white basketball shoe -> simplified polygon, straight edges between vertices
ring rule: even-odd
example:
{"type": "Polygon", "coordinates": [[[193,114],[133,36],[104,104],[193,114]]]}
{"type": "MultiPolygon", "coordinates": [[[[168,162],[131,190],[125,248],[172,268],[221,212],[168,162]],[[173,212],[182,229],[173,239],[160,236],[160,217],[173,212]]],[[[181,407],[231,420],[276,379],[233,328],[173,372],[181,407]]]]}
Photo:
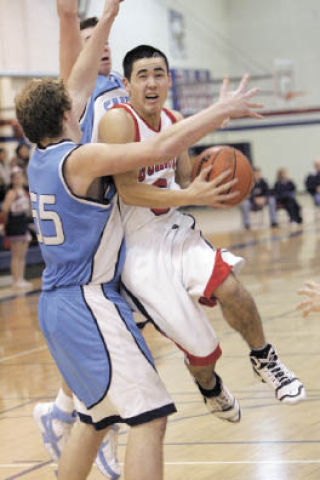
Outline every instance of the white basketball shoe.
{"type": "Polygon", "coordinates": [[[306,393],[303,385],[293,372],[288,369],[279,359],[277,353],[272,345],[268,345],[269,349],[266,358],[258,358],[252,350],[250,354],[250,358],[254,372],[259,379],[264,383],[267,383],[275,392],[276,399],[283,403],[290,404],[294,404],[305,399],[306,397],[306,393]]]}
{"type": "Polygon", "coordinates": [[[222,420],[234,423],[238,423],[241,418],[241,412],[240,405],[237,399],[233,396],[220,377],[220,376],[215,373],[217,383],[215,388],[217,388],[217,395],[211,396],[209,397],[203,394],[202,388],[199,388],[202,395],[207,408],[210,412],[218,418],[222,420]]]}

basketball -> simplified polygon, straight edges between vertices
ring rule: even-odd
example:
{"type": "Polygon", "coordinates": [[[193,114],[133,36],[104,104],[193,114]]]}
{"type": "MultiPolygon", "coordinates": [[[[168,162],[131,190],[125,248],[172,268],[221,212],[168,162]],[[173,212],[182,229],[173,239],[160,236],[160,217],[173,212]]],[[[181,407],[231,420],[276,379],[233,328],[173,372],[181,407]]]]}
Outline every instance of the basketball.
{"type": "Polygon", "coordinates": [[[231,170],[230,174],[222,183],[228,182],[237,177],[238,181],[227,193],[231,193],[235,191],[240,192],[237,196],[225,202],[226,205],[231,206],[239,205],[248,195],[254,184],[254,177],[251,165],[247,157],[240,151],[232,147],[226,146],[216,146],[205,150],[196,158],[193,169],[192,175],[192,179],[199,175],[202,169],[211,166],[211,169],[208,174],[206,180],[211,181],[227,169],[231,170]]]}

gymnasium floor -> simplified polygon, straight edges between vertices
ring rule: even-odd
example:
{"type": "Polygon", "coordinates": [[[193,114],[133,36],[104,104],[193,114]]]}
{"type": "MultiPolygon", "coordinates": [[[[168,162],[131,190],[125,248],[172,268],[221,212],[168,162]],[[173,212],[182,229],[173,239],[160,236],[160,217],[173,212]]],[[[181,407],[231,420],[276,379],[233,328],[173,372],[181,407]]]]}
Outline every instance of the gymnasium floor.
{"type": "MultiPolygon", "coordinates": [[[[269,230],[267,214],[253,218],[254,228],[250,231],[241,230],[239,210],[215,211],[207,209],[192,210],[207,237],[217,246],[226,246],[246,258],[247,262],[240,276],[258,304],[268,339],[275,344],[283,360],[304,381],[308,398],[302,405],[290,406],[280,405],[273,397],[273,392],[255,380],[249,363],[247,347],[237,334],[230,329],[222,318],[218,308],[207,310],[220,339],[224,355],[216,368],[228,386],[238,398],[242,407],[242,421],[235,425],[223,423],[207,413],[200,396],[183,364],[183,357],[176,347],[149,328],[145,329],[147,340],[155,357],[158,369],[178,407],[178,413],[170,418],[165,441],[165,480],[211,480],[215,478],[222,480],[320,480],[320,415],[320,385],[318,369],[320,357],[320,320],[315,314],[304,320],[296,308],[299,299],[295,291],[308,279],[320,280],[320,214],[314,210],[309,198],[303,196],[304,220],[303,228],[291,227],[282,211],[279,229],[269,230]]],[[[38,294],[33,292],[12,299],[10,288],[1,288],[0,292],[1,332],[0,361],[1,376],[0,397],[0,480],[47,480],[55,478],[55,468],[42,445],[40,435],[32,419],[32,410],[36,401],[54,399],[59,383],[59,378],[37,324],[36,309],[38,294]]],[[[127,433],[124,427],[120,436],[119,458],[123,460],[127,433]]],[[[94,465],[89,478],[95,480],[103,478],[94,465]]],[[[39,279],[33,279],[34,290],[40,287],[39,279]]]]}

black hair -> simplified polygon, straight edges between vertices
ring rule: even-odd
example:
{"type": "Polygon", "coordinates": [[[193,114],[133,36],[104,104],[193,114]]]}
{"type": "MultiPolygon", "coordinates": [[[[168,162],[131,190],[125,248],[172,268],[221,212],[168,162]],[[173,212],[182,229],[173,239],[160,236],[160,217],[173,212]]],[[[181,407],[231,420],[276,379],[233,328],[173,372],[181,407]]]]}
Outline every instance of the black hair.
{"type": "Polygon", "coordinates": [[[96,26],[98,22],[98,18],[96,17],[90,17],[85,19],[80,22],[80,30],[83,30],[87,28],[96,26]]]}
{"type": "Polygon", "coordinates": [[[159,57],[164,59],[168,73],[169,71],[169,65],[168,60],[165,54],[158,49],[148,45],[140,45],[127,52],[123,60],[123,66],[124,76],[129,80],[130,80],[132,72],[134,62],[141,59],[148,58],[159,57]]]}

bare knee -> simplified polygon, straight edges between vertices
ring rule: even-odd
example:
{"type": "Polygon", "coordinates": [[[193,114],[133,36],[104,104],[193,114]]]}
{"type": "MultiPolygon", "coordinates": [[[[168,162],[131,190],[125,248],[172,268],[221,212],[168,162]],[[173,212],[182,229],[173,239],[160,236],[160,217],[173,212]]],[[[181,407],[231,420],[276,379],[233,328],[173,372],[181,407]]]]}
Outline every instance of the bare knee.
{"type": "Polygon", "coordinates": [[[237,302],[242,295],[248,295],[248,294],[242,285],[232,273],[224,280],[224,281],[214,292],[214,296],[219,302],[223,303],[232,299],[237,299],[237,302]]]}

